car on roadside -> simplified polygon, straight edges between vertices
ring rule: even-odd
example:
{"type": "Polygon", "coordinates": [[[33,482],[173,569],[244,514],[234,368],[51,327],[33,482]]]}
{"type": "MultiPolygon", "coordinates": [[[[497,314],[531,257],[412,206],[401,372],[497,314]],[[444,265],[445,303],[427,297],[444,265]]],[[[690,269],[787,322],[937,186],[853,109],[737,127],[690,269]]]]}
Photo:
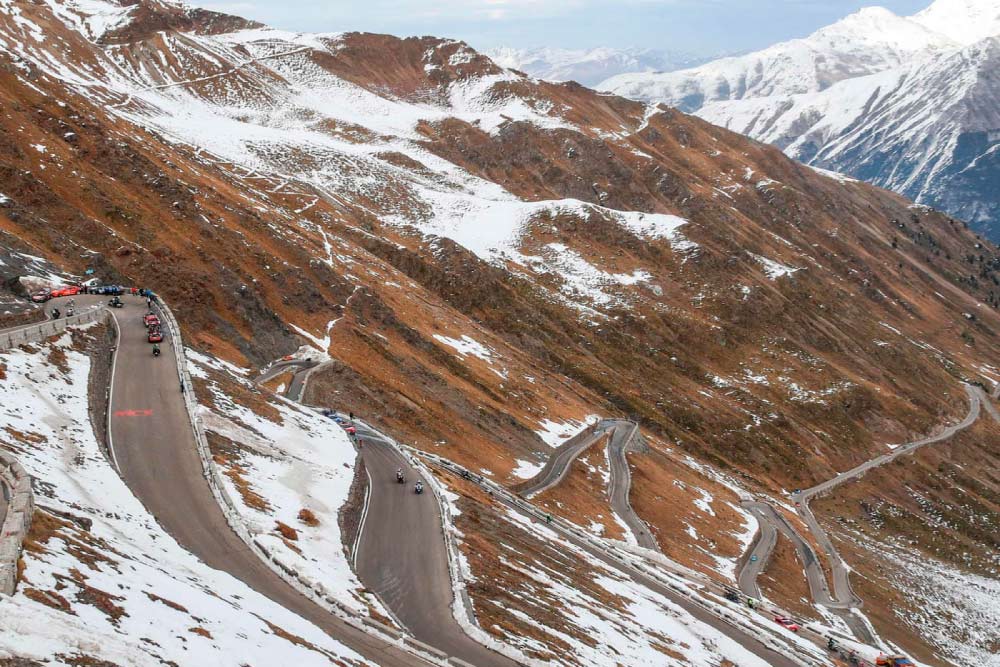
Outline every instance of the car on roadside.
{"type": "Polygon", "coordinates": [[[148,343],[159,343],[163,341],[163,336],[159,328],[160,327],[151,327],[148,331],[148,343]]]}
{"type": "Polygon", "coordinates": [[[154,327],[159,327],[161,323],[159,319],[155,314],[150,313],[145,315],[143,320],[145,325],[147,328],[154,327]]]}
{"type": "Polygon", "coordinates": [[[80,286],[69,285],[53,289],[50,294],[51,298],[55,298],[71,296],[77,296],[80,292],[80,286]]]}
{"type": "Polygon", "coordinates": [[[801,626],[788,617],[780,616],[775,616],[774,621],[783,627],[793,632],[798,632],[801,626]]]}
{"type": "Polygon", "coordinates": [[[50,290],[41,290],[34,292],[31,296],[31,301],[35,303],[44,303],[51,299],[52,295],[50,290]]]}

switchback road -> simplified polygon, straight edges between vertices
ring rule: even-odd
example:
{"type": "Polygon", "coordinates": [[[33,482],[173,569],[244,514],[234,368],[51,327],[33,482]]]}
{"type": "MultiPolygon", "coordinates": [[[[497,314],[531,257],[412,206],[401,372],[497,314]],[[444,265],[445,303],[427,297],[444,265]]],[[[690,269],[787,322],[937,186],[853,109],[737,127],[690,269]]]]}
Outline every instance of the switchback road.
{"type": "MultiPolygon", "coordinates": [[[[139,298],[125,296],[125,308],[112,312],[118,324],[119,334],[109,409],[110,439],[112,458],[129,487],[165,529],[178,543],[215,569],[227,572],[258,592],[315,624],[328,634],[376,664],[397,667],[430,664],[388,642],[360,631],[307,599],[266,566],[230,528],[206,480],[180,387],[171,332],[167,332],[160,359],[152,357],[142,320],[146,305],[139,298]]],[[[106,297],[77,297],[78,301],[106,300],[106,297]]]]}
{"type": "MultiPolygon", "coordinates": [[[[799,662],[765,645],[760,639],[749,634],[745,629],[731,625],[657,579],[628,564],[625,560],[613,557],[589,542],[579,538],[557,521],[545,525],[567,540],[608,566],[620,572],[642,586],[656,592],[681,607],[697,619],[729,637],[774,667],[802,667],[799,662]]],[[[542,513],[537,511],[535,515],[521,508],[506,494],[497,493],[492,495],[507,507],[535,522],[542,513]]],[[[491,490],[489,485],[483,480],[475,475],[470,474],[466,479],[487,490],[491,490]]],[[[444,469],[452,473],[462,468],[450,463],[444,469]]]]}
{"type": "Polygon", "coordinates": [[[356,554],[355,568],[363,584],[377,594],[394,616],[415,638],[448,654],[465,660],[479,667],[514,667],[517,663],[488,649],[468,636],[452,616],[453,589],[439,508],[431,490],[425,482],[425,491],[421,496],[414,493],[414,484],[421,477],[383,435],[355,421],[361,452],[370,481],[370,495],[356,554]],[[397,483],[395,473],[400,468],[405,472],[405,484],[397,483]]]}
{"type": "Polygon", "coordinates": [[[756,579],[764,568],[775,546],[779,531],[793,543],[804,567],[811,594],[815,602],[829,608],[843,618],[857,638],[870,644],[875,640],[867,625],[851,610],[862,603],[850,586],[849,571],[829,537],[809,508],[810,499],[860,477],[869,471],[890,462],[923,446],[944,441],[970,426],[978,419],[982,404],[1000,422],[1000,415],[981,390],[971,385],[963,385],[970,402],[969,410],[965,418],[935,435],[895,447],[892,451],[872,459],[815,486],[792,494],[798,513],[830,560],[834,588],[831,594],[826,577],[812,548],[774,507],[766,502],[744,501],[743,505],[759,520],[760,533],[750,556],[739,573],[738,582],[741,591],[754,597],[761,597],[756,579]]]}
{"type": "Polygon", "coordinates": [[[512,491],[526,498],[534,496],[560,483],[568,473],[572,464],[581,454],[607,434],[614,426],[614,422],[610,420],[603,420],[586,428],[557,447],[543,467],[535,476],[511,487],[512,491]]]}
{"type": "Polygon", "coordinates": [[[626,450],[638,433],[638,425],[631,422],[616,420],[608,446],[610,469],[610,484],[609,493],[612,509],[628,526],[640,547],[658,551],[659,546],[646,523],[636,514],[629,500],[631,485],[631,474],[626,455],[626,450]]]}
{"type": "Polygon", "coordinates": [[[972,425],[979,417],[983,394],[981,390],[971,385],[963,385],[970,402],[969,411],[965,418],[959,422],[946,428],[936,435],[898,446],[888,453],[872,459],[815,486],[793,494],[792,498],[801,517],[816,538],[820,546],[829,555],[833,576],[834,596],[838,602],[856,606],[861,602],[851,588],[849,578],[849,571],[829,537],[809,508],[809,503],[813,497],[825,493],[846,482],[859,478],[870,470],[886,464],[905,454],[927,445],[944,441],[972,425]]]}
{"type": "Polygon", "coordinates": [[[530,498],[557,485],[566,477],[573,463],[584,451],[603,438],[607,437],[608,456],[610,468],[609,500],[613,511],[626,524],[640,546],[659,551],[659,546],[645,523],[636,514],[630,503],[631,475],[626,455],[626,449],[638,432],[638,426],[630,421],[614,419],[603,419],[575,435],[557,448],[539,473],[530,479],[511,487],[512,491],[526,498],[530,498]]]}

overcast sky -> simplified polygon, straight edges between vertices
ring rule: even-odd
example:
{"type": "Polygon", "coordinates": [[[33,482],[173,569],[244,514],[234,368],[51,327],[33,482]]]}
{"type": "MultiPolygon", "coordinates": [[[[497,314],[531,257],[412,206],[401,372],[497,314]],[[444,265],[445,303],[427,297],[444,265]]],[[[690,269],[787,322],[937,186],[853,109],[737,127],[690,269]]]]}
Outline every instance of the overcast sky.
{"type": "Polygon", "coordinates": [[[755,49],[786,39],[803,36],[867,5],[880,4],[902,15],[911,14],[930,4],[930,0],[884,0],[880,2],[858,2],[847,0],[351,0],[190,0],[190,3],[259,20],[273,26],[298,31],[323,32],[358,31],[384,32],[399,35],[430,35],[461,39],[480,49],[503,45],[522,47],[546,46],[585,48],[597,46],[640,47],[685,51],[700,55],[755,49]]]}

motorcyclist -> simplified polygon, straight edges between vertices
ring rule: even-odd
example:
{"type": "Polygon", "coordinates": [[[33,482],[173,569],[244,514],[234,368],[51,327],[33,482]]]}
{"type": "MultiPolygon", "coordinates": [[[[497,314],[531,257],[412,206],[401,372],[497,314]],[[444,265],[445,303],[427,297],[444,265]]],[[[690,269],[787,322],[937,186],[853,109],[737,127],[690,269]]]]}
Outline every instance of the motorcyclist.
{"type": "Polygon", "coordinates": [[[60,316],[60,312],[58,308],[53,308],[52,313],[52,318],[57,320],[60,316]]]}
{"type": "Polygon", "coordinates": [[[417,481],[415,485],[415,493],[418,494],[422,494],[423,490],[423,485],[421,481],[417,481]]]}
{"type": "Polygon", "coordinates": [[[153,347],[153,353],[154,357],[159,357],[161,353],[160,347],[158,344],[154,344],[153,347]]]}
{"type": "Polygon", "coordinates": [[[396,474],[396,478],[398,483],[402,483],[404,481],[404,477],[403,472],[401,468],[397,468],[396,474]]]}

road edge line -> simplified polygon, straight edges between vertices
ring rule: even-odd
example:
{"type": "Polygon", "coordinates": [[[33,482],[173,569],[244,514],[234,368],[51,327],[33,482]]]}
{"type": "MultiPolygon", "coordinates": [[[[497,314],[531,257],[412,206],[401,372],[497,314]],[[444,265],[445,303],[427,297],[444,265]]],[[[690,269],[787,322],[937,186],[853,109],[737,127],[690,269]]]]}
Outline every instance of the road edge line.
{"type": "Polygon", "coordinates": [[[365,472],[368,479],[368,483],[365,496],[365,501],[363,505],[362,516],[352,550],[351,557],[351,562],[356,568],[357,564],[357,556],[367,518],[372,489],[373,481],[369,469],[365,465],[365,472]]]}
{"type": "Polygon", "coordinates": [[[114,391],[114,383],[117,364],[117,359],[121,342],[121,338],[122,334],[120,326],[114,313],[109,313],[109,315],[115,327],[116,333],[115,345],[112,356],[112,364],[109,382],[106,417],[106,434],[108,449],[114,467],[120,476],[122,474],[116,457],[113,440],[112,427],[112,406],[114,391]]]}
{"type": "MultiPolygon", "coordinates": [[[[429,664],[446,665],[445,661],[431,654],[427,654],[397,638],[366,626],[364,622],[365,617],[346,606],[326,591],[324,587],[304,580],[300,574],[280,561],[253,537],[225,487],[218,470],[212,461],[201,419],[194,410],[198,405],[189,373],[186,369],[187,359],[179,325],[171,310],[161,298],[156,305],[169,323],[172,334],[171,344],[175,352],[176,367],[184,396],[183,400],[195,441],[197,451],[202,464],[202,473],[230,528],[237,536],[263,564],[293,589],[323,610],[370,637],[375,637],[429,664]]],[[[316,626],[320,631],[347,646],[342,640],[316,626]]]]}

